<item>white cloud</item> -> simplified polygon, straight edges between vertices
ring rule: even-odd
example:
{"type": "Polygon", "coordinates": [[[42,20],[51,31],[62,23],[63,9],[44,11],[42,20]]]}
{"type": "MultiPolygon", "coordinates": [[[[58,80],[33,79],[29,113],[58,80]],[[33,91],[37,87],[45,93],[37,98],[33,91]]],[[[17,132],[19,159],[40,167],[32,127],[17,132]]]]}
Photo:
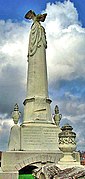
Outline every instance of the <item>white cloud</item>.
{"type": "MultiPolygon", "coordinates": [[[[27,51],[28,45],[28,33],[30,24],[23,21],[22,23],[14,23],[10,20],[5,21],[7,22],[1,20],[0,23],[0,33],[1,35],[0,40],[1,38],[0,45],[0,57],[1,65],[3,66],[8,64],[12,64],[14,66],[19,65],[21,67],[25,66],[26,62],[27,51]]],[[[1,71],[1,67],[0,69],[1,71]]]]}
{"type": "Polygon", "coordinates": [[[73,4],[69,1],[65,1],[64,3],[48,4],[46,10],[47,14],[48,14],[47,18],[45,22],[45,26],[47,35],[48,45],[47,54],[48,68],[49,72],[50,70],[49,79],[51,83],[54,79],[54,76],[56,81],[62,79],[70,80],[80,77],[78,76],[83,76],[81,77],[85,78],[85,67],[84,69],[85,53],[84,47],[85,45],[85,29],[83,29],[78,21],[78,14],[76,9],[75,9],[73,4]],[[80,65],[81,63],[81,67],[80,65]]]}

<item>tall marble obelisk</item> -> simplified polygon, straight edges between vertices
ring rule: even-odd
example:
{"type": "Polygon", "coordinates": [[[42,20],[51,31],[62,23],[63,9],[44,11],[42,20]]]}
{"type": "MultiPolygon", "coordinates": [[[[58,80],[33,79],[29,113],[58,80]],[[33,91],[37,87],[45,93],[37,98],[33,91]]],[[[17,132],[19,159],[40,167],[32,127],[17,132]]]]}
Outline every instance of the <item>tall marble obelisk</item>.
{"type": "Polygon", "coordinates": [[[47,46],[46,35],[44,27],[41,25],[40,21],[44,23],[45,17],[46,19],[47,14],[37,15],[33,12],[35,11],[30,10],[25,16],[25,18],[34,20],[31,29],[29,38],[28,57],[28,63],[27,84],[27,91],[26,98],[24,102],[24,113],[23,122],[21,126],[21,131],[20,135],[21,139],[21,150],[30,150],[34,152],[35,154],[35,151],[45,151],[49,149],[50,151],[54,151],[59,150],[58,147],[58,134],[60,131],[59,125],[55,125],[52,120],[51,114],[51,110],[50,105],[51,101],[48,96],[48,86],[47,75],[46,54],[46,50],[47,46]]]}
{"type": "Polygon", "coordinates": [[[26,125],[30,122],[52,122],[51,119],[51,114],[50,105],[51,101],[48,97],[48,90],[47,73],[46,56],[46,52],[47,44],[45,30],[43,26],[42,27],[40,21],[42,21],[42,23],[45,19],[47,14],[39,15],[37,15],[33,12],[35,11],[30,10],[25,16],[26,19],[31,19],[33,20],[33,24],[32,25],[29,39],[28,58],[28,65],[27,84],[27,93],[26,98],[24,102],[25,107],[24,108],[24,117],[23,124],[26,125]]]}

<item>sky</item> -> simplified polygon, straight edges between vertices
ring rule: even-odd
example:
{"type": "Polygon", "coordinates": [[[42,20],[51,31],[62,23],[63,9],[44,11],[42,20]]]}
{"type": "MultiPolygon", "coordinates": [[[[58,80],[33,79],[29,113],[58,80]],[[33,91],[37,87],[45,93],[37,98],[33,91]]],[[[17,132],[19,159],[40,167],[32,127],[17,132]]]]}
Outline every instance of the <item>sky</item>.
{"type": "Polygon", "coordinates": [[[22,120],[23,118],[23,108],[24,110],[23,102],[25,98],[26,94],[26,90],[27,62],[27,57],[28,45],[29,33],[32,22],[25,19],[24,16],[27,11],[31,9],[37,14],[46,12],[48,14],[45,21],[42,25],[45,27],[47,40],[47,48],[46,52],[47,62],[49,93],[50,99],[52,99],[52,103],[51,107],[52,111],[52,114],[54,114],[54,108],[56,104],[59,106],[60,112],[62,115],[62,119],[60,123],[60,127],[68,122],[73,127],[73,131],[76,132],[77,150],[85,151],[85,0],[66,0],[68,1],[60,0],[25,0],[27,1],[22,0],[18,2],[17,0],[13,1],[9,0],[1,0],[0,3],[0,150],[7,150],[9,136],[10,132],[10,128],[14,125],[11,115],[15,104],[17,103],[19,104],[19,108],[22,114],[22,120]]]}

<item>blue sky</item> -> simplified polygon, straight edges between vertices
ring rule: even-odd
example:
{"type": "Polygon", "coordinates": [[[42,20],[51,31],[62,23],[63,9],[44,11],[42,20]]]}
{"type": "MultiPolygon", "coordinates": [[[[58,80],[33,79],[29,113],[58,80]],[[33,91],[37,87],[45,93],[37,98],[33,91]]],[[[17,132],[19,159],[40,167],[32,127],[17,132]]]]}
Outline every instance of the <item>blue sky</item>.
{"type": "MultiPolygon", "coordinates": [[[[7,0],[9,1],[5,0],[4,1],[2,0],[0,2],[0,17],[1,19],[5,19],[6,20],[12,18],[10,19],[16,20],[14,19],[18,20],[22,20],[23,18],[23,16],[28,9],[32,9],[37,13],[41,13],[42,10],[46,8],[46,4],[49,2],[51,3],[60,2],[64,2],[64,0],[44,0],[40,1],[36,0],[30,0],[32,1],[28,0],[26,1],[22,0],[20,1],[14,0],[16,1],[7,0]]],[[[71,0],[69,1],[73,2],[78,11],[79,15],[79,19],[82,23],[82,24],[85,28],[85,0],[71,0]]]]}
{"type": "Polygon", "coordinates": [[[72,125],[77,135],[77,150],[85,150],[85,94],[85,9],[85,0],[73,0],[69,1],[59,0],[56,1],[52,0],[30,0],[22,1],[1,0],[0,3],[0,150],[6,150],[9,136],[10,129],[13,124],[11,117],[11,113],[16,102],[19,104],[20,111],[22,112],[22,119],[23,117],[23,102],[25,98],[26,92],[26,82],[27,60],[28,38],[30,28],[32,22],[28,21],[24,19],[24,15],[27,11],[31,9],[38,13],[47,12],[47,17],[43,25],[46,30],[47,42],[48,46],[47,51],[47,59],[48,77],[49,91],[49,95],[52,100],[52,106],[51,104],[52,111],[52,115],[54,112],[54,108],[56,104],[58,105],[63,116],[60,125],[62,125],[68,122],[72,125]]]}

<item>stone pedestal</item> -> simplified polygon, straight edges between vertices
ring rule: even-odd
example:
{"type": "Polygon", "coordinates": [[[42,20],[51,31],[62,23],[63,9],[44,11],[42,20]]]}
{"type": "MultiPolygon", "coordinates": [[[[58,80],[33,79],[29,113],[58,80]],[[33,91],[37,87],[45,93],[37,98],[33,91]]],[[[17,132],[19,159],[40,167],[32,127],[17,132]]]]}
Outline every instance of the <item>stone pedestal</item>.
{"type": "Polygon", "coordinates": [[[63,132],[59,133],[59,149],[63,152],[63,156],[58,163],[61,169],[62,168],[69,168],[75,166],[80,166],[80,161],[78,161],[77,162],[76,157],[77,156],[73,155],[76,149],[76,140],[75,142],[76,135],[72,130],[73,128],[68,124],[64,125],[61,129],[62,131],[63,132]]]}
{"type": "Polygon", "coordinates": [[[58,145],[58,135],[60,131],[60,128],[53,124],[49,124],[45,123],[46,124],[40,123],[29,123],[29,126],[21,126],[21,150],[25,150],[30,151],[28,150],[35,151],[37,150],[42,151],[46,151],[44,150],[49,151],[47,150],[51,151],[54,151],[59,150],[58,145]]]}
{"type": "Polygon", "coordinates": [[[35,122],[37,123],[29,123],[28,127],[23,125],[19,127],[18,125],[14,125],[11,130],[10,134],[9,147],[9,151],[21,151],[19,150],[24,151],[22,150],[29,151],[38,151],[36,150],[43,151],[54,151],[59,150],[58,145],[58,135],[61,130],[60,130],[59,126],[54,125],[56,124],[41,123],[35,122]]]}

